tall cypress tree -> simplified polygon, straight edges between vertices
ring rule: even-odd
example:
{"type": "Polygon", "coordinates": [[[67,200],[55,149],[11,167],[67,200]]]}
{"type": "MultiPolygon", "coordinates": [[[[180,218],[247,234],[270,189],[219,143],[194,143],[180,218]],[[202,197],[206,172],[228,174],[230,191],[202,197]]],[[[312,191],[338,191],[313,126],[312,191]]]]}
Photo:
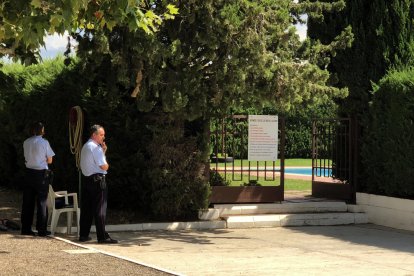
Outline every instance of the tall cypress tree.
{"type": "MultiPolygon", "coordinates": [[[[333,74],[337,87],[349,87],[349,97],[342,102],[342,109],[344,113],[362,115],[367,109],[370,98],[371,82],[377,82],[389,69],[397,69],[403,66],[414,64],[414,11],[414,0],[374,0],[370,1],[360,0],[346,0],[346,8],[336,15],[326,14],[321,22],[311,17],[308,24],[308,34],[311,38],[320,39],[322,43],[331,40],[341,30],[346,26],[351,25],[355,39],[352,47],[341,52],[332,58],[329,69],[333,74]]],[[[328,0],[324,2],[333,2],[328,0]]]]}

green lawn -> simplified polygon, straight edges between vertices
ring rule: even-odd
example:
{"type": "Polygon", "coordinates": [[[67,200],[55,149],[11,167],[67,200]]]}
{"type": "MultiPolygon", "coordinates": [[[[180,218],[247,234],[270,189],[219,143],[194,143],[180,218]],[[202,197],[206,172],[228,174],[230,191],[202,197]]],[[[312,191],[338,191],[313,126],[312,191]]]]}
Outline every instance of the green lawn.
{"type": "MultiPolygon", "coordinates": [[[[295,191],[311,190],[311,180],[307,180],[289,179],[285,178],[285,190],[297,190],[295,191]]],[[[241,179],[241,175],[239,174],[234,174],[234,178],[237,180],[232,180],[232,174],[227,173],[227,179],[230,183],[229,187],[230,186],[242,186],[246,183],[248,182],[248,176],[244,174],[242,180],[239,179],[241,179]]],[[[280,179],[279,177],[275,177],[275,181],[274,179],[273,181],[268,177],[266,181],[263,177],[259,177],[258,182],[256,182],[262,186],[279,186],[280,184],[280,179]]],[[[257,178],[251,177],[252,180],[256,179],[257,178]]]]}
{"type": "MultiPolygon", "coordinates": [[[[286,159],[285,162],[285,166],[312,166],[312,159],[286,159]]],[[[266,165],[267,167],[271,167],[273,166],[273,162],[269,161],[268,162],[262,161],[252,161],[251,163],[250,161],[250,166],[257,166],[257,164],[264,167],[266,165]]],[[[241,162],[242,160],[237,158],[234,162],[234,166],[239,167],[243,164],[243,167],[248,166],[249,166],[249,161],[247,160],[243,160],[243,163],[241,162]]],[[[275,161],[275,166],[280,166],[280,160],[276,160],[278,161],[275,161]]],[[[219,168],[220,167],[224,167],[225,163],[218,163],[219,168]]],[[[233,163],[226,163],[227,166],[233,166],[233,163]]],[[[216,163],[211,163],[212,168],[216,166],[216,163]]]]}
{"type": "MultiPolygon", "coordinates": [[[[291,179],[285,178],[285,190],[295,190],[300,191],[307,190],[311,190],[311,180],[305,180],[291,179]]],[[[309,167],[312,166],[312,159],[285,159],[285,166],[298,167],[305,166],[309,167]]],[[[241,181],[241,175],[236,173],[234,174],[234,178],[238,180],[232,180],[232,174],[227,172],[227,179],[230,183],[230,186],[239,186],[243,185],[248,182],[248,176],[244,174],[241,181]]],[[[258,183],[263,186],[276,186],[280,185],[280,178],[275,176],[275,180],[271,181],[269,176],[266,181],[263,176],[258,178],[258,183]]],[[[265,166],[269,168],[273,167],[273,162],[255,161],[250,162],[250,167],[254,167],[258,166],[263,167],[265,166]]],[[[243,162],[239,159],[234,161],[234,166],[239,168],[243,164],[243,167],[249,167],[249,160],[243,160],[243,162]]],[[[223,163],[218,163],[218,167],[223,167],[226,165],[223,163]]],[[[280,160],[275,162],[275,166],[280,166],[280,160]]],[[[232,167],[233,163],[226,163],[227,167],[232,167]]],[[[211,168],[215,167],[217,163],[211,163],[211,168]]],[[[251,177],[251,179],[255,180],[255,177],[251,177]]]]}
{"type": "Polygon", "coordinates": [[[291,179],[286,179],[285,177],[285,190],[291,190],[298,191],[311,190],[312,188],[312,184],[311,180],[307,180],[291,179]]]}

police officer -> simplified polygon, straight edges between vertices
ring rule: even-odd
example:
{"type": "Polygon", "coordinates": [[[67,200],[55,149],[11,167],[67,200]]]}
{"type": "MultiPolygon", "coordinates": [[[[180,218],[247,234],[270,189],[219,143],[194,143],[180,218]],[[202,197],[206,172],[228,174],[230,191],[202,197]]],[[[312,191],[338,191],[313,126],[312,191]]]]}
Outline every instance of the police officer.
{"type": "Polygon", "coordinates": [[[105,137],[105,132],[103,127],[99,125],[93,125],[90,130],[90,138],[84,145],[81,151],[80,165],[82,173],[85,177],[81,189],[81,208],[79,241],[83,242],[91,240],[89,236],[92,220],[95,219],[96,232],[98,243],[117,243],[118,241],[111,238],[105,230],[107,202],[107,194],[106,175],[109,168],[105,154],[107,150],[107,147],[104,141],[105,137]]]}
{"type": "Polygon", "coordinates": [[[34,213],[35,203],[37,200],[37,218],[36,227],[39,236],[45,236],[51,234],[47,229],[47,221],[48,217],[47,208],[47,200],[49,188],[49,182],[50,172],[47,165],[52,163],[52,159],[55,154],[51,148],[49,143],[43,136],[45,132],[43,123],[37,122],[31,126],[31,134],[34,135],[24,141],[23,146],[26,170],[26,179],[24,184],[22,210],[21,215],[21,221],[22,225],[21,232],[22,235],[30,235],[34,236],[35,234],[32,230],[32,226],[34,213]]]}

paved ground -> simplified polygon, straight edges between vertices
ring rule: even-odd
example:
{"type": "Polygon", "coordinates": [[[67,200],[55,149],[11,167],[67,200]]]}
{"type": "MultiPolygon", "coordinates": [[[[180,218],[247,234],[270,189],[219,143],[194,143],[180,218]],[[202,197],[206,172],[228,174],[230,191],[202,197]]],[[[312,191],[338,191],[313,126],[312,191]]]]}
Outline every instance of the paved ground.
{"type": "Polygon", "coordinates": [[[182,275],[414,275],[414,233],[371,225],[361,226],[334,226],[246,229],[226,229],[203,231],[156,231],[122,232],[111,233],[112,237],[120,240],[120,244],[110,245],[101,245],[93,241],[77,246],[75,236],[59,235],[60,239],[21,236],[16,232],[1,232],[0,237],[0,275],[80,275],[168,275],[168,273],[182,275]]]}
{"type": "MultiPolygon", "coordinates": [[[[166,275],[170,274],[195,275],[362,275],[414,275],[414,233],[371,225],[356,226],[329,226],[307,227],[245,229],[226,229],[203,231],[157,231],[121,232],[111,233],[112,237],[120,240],[120,244],[110,245],[100,245],[93,241],[77,246],[75,236],[60,235],[56,238],[25,237],[14,231],[0,232],[0,275],[166,275]]],[[[8,194],[3,192],[3,199],[0,203],[0,216],[18,221],[17,209],[7,202],[8,194]]]]}
{"type": "Polygon", "coordinates": [[[165,269],[176,274],[191,275],[414,275],[414,233],[371,225],[361,226],[335,226],[276,228],[212,230],[206,231],[164,231],[142,232],[126,232],[112,233],[113,237],[119,239],[120,243],[116,245],[102,245],[91,242],[84,245],[118,256],[122,256],[131,260],[165,269]]]}

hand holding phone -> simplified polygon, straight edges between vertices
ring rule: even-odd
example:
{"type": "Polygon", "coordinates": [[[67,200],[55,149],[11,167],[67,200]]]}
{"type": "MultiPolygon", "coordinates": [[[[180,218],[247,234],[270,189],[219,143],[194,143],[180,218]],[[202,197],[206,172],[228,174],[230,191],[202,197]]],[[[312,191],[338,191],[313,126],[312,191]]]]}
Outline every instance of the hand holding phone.
{"type": "Polygon", "coordinates": [[[107,146],[104,140],[101,145],[102,148],[104,152],[104,154],[107,150],[107,146]]]}

